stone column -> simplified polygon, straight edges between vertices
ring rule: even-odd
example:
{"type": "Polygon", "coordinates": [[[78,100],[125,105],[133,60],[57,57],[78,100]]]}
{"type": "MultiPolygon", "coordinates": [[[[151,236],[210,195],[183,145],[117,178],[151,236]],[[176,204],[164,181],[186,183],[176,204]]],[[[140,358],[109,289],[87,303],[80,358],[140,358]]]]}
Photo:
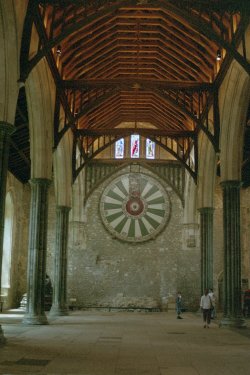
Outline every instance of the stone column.
{"type": "Polygon", "coordinates": [[[227,326],[242,327],[246,325],[242,315],[241,300],[241,255],[240,232],[240,193],[241,181],[223,181],[221,185],[223,192],[223,216],[224,238],[224,264],[223,287],[223,293],[224,297],[223,306],[224,314],[219,326],[227,326]]]}
{"type": "Polygon", "coordinates": [[[205,288],[213,288],[213,215],[214,209],[211,207],[204,207],[199,209],[200,215],[200,238],[201,244],[200,242],[201,250],[201,296],[205,288]]]}
{"type": "Polygon", "coordinates": [[[26,324],[36,325],[43,324],[48,324],[44,309],[45,286],[46,266],[47,238],[48,212],[48,189],[50,184],[50,180],[41,178],[35,178],[30,180],[31,190],[30,220],[29,235],[28,271],[27,278],[27,308],[23,323],[26,324]]]}
{"type": "Polygon", "coordinates": [[[53,302],[52,307],[50,311],[50,316],[60,316],[68,314],[67,299],[67,252],[68,238],[69,216],[70,207],[62,206],[57,206],[56,229],[55,257],[54,264],[54,275],[53,298],[53,302]]]}
{"type": "MultiPolygon", "coordinates": [[[[3,247],[4,229],[5,209],[6,187],[7,177],[8,165],[9,149],[10,139],[10,135],[14,132],[15,128],[14,126],[6,122],[0,121],[0,291],[1,289],[1,285],[2,265],[3,247]]],[[[4,343],[6,340],[3,333],[1,325],[0,326],[0,344],[4,343]]]]}

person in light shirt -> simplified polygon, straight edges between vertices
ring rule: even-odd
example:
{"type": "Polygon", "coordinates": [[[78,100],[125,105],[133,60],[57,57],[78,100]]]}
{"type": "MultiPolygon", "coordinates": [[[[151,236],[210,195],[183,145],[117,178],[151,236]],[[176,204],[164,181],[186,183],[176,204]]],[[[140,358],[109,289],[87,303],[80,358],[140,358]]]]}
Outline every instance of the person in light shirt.
{"type": "Polygon", "coordinates": [[[201,298],[200,303],[200,305],[203,315],[204,328],[209,328],[210,323],[211,319],[211,313],[212,303],[210,295],[209,297],[208,289],[205,289],[204,293],[201,298]]]}

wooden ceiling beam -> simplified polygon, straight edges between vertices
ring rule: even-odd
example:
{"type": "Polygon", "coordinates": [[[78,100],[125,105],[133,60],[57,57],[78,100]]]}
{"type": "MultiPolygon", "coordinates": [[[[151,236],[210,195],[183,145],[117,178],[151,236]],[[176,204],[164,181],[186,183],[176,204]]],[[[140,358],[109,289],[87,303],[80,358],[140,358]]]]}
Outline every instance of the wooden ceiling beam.
{"type": "Polygon", "coordinates": [[[21,151],[19,147],[11,138],[10,142],[10,146],[13,147],[18,154],[19,156],[29,168],[31,167],[31,163],[30,161],[22,150],[21,151]]]}
{"type": "Polygon", "coordinates": [[[66,89],[79,90],[83,90],[99,88],[112,87],[118,87],[124,89],[132,89],[130,88],[138,89],[142,88],[147,89],[153,89],[158,88],[165,89],[178,90],[185,89],[191,91],[214,91],[214,85],[211,83],[184,81],[179,82],[179,81],[154,80],[137,78],[133,79],[127,78],[129,79],[93,79],[71,80],[61,80],[60,84],[62,88],[66,89]]]}
{"type": "MultiPolygon", "coordinates": [[[[209,75],[208,68],[202,70],[193,64],[190,56],[184,56],[189,63],[181,61],[180,57],[170,51],[170,48],[167,54],[159,45],[155,51],[151,50],[146,51],[143,56],[141,49],[137,55],[136,49],[132,54],[125,50],[121,50],[121,46],[113,41],[111,44],[112,48],[103,49],[102,54],[102,58],[98,60],[98,56],[92,59],[86,59],[84,52],[78,57],[79,63],[77,64],[72,63],[67,68],[67,73],[74,68],[74,76],[78,77],[81,71],[91,74],[92,70],[96,76],[100,75],[101,71],[107,72],[107,68],[110,66],[112,71],[114,68],[114,62],[116,61],[119,68],[128,71],[130,66],[136,73],[137,67],[136,63],[138,62],[139,66],[138,74],[140,75],[144,65],[152,69],[152,65],[156,66],[157,70],[162,71],[163,76],[167,77],[167,75],[171,70],[176,80],[196,80],[209,81],[211,74],[211,71],[209,75]],[[129,63],[128,67],[125,66],[129,63]]],[[[68,76],[73,75],[69,73],[68,76]]]]}
{"type": "Polygon", "coordinates": [[[79,32],[83,27],[87,26],[105,16],[117,11],[120,7],[125,6],[133,5],[134,7],[137,3],[137,0],[123,0],[117,2],[113,5],[107,4],[107,6],[87,17],[78,22],[72,23],[72,25],[64,29],[60,34],[56,36],[52,39],[47,41],[46,45],[34,56],[30,62],[29,73],[45,55],[47,50],[50,50],[61,43],[64,39],[75,33],[79,32]]]}
{"type": "MultiPolygon", "coordinates": [[[[61,79],[60,75],[58,70],[53,56],[51,50],[47,49],[48,40],[44,25],[39,12],[37,11],[34,18],[34,22],[42,45],[45,50],[45,55],[52,75],[56,86],[58,89],[58,96],[59,94],[61,104],[69,120],[73,121],[73,118],[69,105],[67,98],[64,91],[60,89],[60,85],[59,83],[61,79]]],[[[72,123],[72,128],[73,126],[73,122],[72,123]]]]}
{"type": "MultiPolygon", "coordinates": [[[[197,120],[189,110],[183,106],[179,104],[173,99],[167,96],[160,90],[155,89],[152,101],[155,99],[156,102],[162,101],[161,106],[165,104],[171,105],[171,107],[181,113],[182,113],[183,116],[191,118],[195,121],[197,122],[197,120]]],[[[99,104],[99,105],[103,105],[107,100],[106,94],[104,97],[103,103],[100,97],[99,104]]],[[[136,92],[134,92],[134,110],[136,113],[136,92]]],[[[94,101],[93,104],[88,106],[88,112],[92,111],[91,110],[91,107],[96,108],[94,101]]],[[[81,111],[81,115],[85,114],[85,110],[81,111]]],[[[107,111],[107,107],[106,106],[105,112],[107,111]]],[[[102,114],[105,111],[101,110],[102,114]]]]}
{"type": "Polygon", "coordinates": [[[24,124],[27,124],[27,128],[28,126],[28,121],[27,117],[24,113],[20,106],[17,104],[16,111],[21,118],[24,124]]]}
{"type": "MultiPolygon", "coordinates": [[[[176,51],[186,51],[188,55],[192,54],[197,50],[196,46],[197,44],[202,45],[202,39],[200,36],[189,42],[186,39],[187,47],[183,43],[183,34],[172,21],[171,29],[167,27],[171,20],[166,20],[161,13],[156,13],[151,16],[155,18],[154,25],[155,23],[155,29],[149,31],[142,28],[140,30],[140,35],[144,33],[148,35],[144,40],[148,43],[154,33],[160,36],[155,40],[159,39],[161,43],[166,45],[166,48],[176,46],[176,51]],[[175,34],[171,30],[175,30],[175,34]],[[168,34],[172,32],[174,35],[168,34]]],[[[108,33],[100,39],[100,35],[104,31],[98,29],[101,27],[99,25],[91,30],[92,37],[90,38],[88,33],[81,38],[81,43],[83,47],[84,54],[83,59],[88,54],[88,50],[95,48],[97,50],[96,42],[102,48],[105,43],[109,38],[114,39],[114,34],[118,40],[119,39],[119,35],[126,34],[125,41],[128,37],[128,33],[133,33],[134,35],[133,40],[137,40],[136,30],[130,30],[129,28],[121,30],[119,29],[115,31],[114,29],[111,35],[111,27],[108,28],[108,33]],[[84,40],[88,37],[87,44],[84,40]]],[[[195,59],[199,59],[196,64],[198,66],[204,64],[208,56],[205,56],[200,50],[200,57],[197,53],[192,59],[191,62],[195,63],[195,59]]],[[[110,18],[108,25],[112,24],[112,28],[120,26],[119,18],[122,16],[118,14],[110,18]]],[[[66,49],[65,54],[66,58],[63,60],[68,63],[68,54],[71,53],[71,60],[74,58],[73,54],[79,55],[75,49],[69,53],[66,49]]],[[[214,60],[214,55],[212,52],[210,55],[210,63],[213,64],[214,60]]],[[[133,14],[126,15],[122,17],[129,17],[133,18],[133,14]]],[[[143,38],[140,37],[140,44],[143,43],[143,38]]],[[[203,48],[206,49],[207,45],[204,45],[203,48]]],[[[103,25],[107,28],[107,23],[103,25]]],[[[185,54],[185,58],[188,58],[187,54],[185,54]]],[[[135,19],[133,25],[137,22],[135,19]]],[[[144,28],[148,26],[144,24],[144,28]]],[[[209,54],[208,50],[206,54],[209,54]]]]}
{"type": "MultiPolygon", "coordinates": [[[[208,23],[206,24],[203,19],[200,19],[185,10],[179,8],[169,2],[165,3],[161,1],[156,1],[155,6],[173,14],[178,19],[186,23],[189,28],[193,28],[196,32],[213,41],[223,48],[237,60],[248,73],[250,73],[250,65],[246,59],[238,52],[236,48],[213,30],[208,23]]],[[[138,5],[138,1],[120,1],[114,5],[110,5],[96,12],[94,15],[87,17],[81,21],[73,23],[72,25],[68,27],[60,34],[53,39],[47,41],[46,45],[40,50],[30,63],[30,69],[35,66],[46,53],[47,50],[50,50],[61,42],[70,35],[75,33],[85,26],[86,26],[97,20],[105,15],[108,15],[120,8],[127,8],[130,6],[134,7],[138,5]]],[[[149,4],[149,10],[153,6],[149,4]]]]}
{"type": "MultiPolygon", "coordinates": [[[[246,0],[239,0],[235,1],[229,0],[225,0],[218,2],[219,1],[203,0],[195,0],[195,3],[190,3],[190,0],[178,0],[179,4],[186,8],[195,8],[198,10],[205,8],[211,10],[215,12],[221,11],[225,11],[234,12],[242,10],[247,9],[247,4],[246,0]]],[[[62,8],[68,7],[72,5],[72,0],[34,0],[37,2],[46,5],[48,4],[62,8]]],[[[83,0],[74,0],[74,6],[83,6],[83,0]]],[[[91,5],[92,0],[85,1],[86,6],[91,5]]],[[[143,5],[143,0],[137,0],[137,3],[143,5]]],[[[100,2],[103,3],[111,3],[110,0],[100,2]]],[[[145,5],[147,2],[145,0],[145,5]]]]}
{"type": "MultiPolygon", "coordinates": [[[[226,50],[229,54],[233,56],[236,61],[241,65],[246,72],[250,75],[250,63],[240,54],[235,46],[228,41],[223,38],[222,36],[217,34],[208,23],[206,24],[203,19],[199,19],[199,18],[192,15],[184,9],[179,8],[172,4],[168,1],[167,3],[156,1],[156,3],[161,3],[161,7],[167,11],[179,17],[187,23],[187,25],[191,27],[196,31],[207,38],[213,41],[226,50]]],[[[249,13],[243,17],[249,19],[249,13]]],[[[247,21],[246,24],[247,26],[247,21]]]]}
{"type": "Polygon", "coordinates": [[[78,130],[78,134],[83,136],[100,137],[98,136],[112,135],[123,136],[133,134],[138,134],[144,136],[160,136],[166,136],[174,138],[184,138],[191,137],[191,138],[195,137],[195,132],[193,131],[170,131],[161,129],[149,128],[151,129],[145,128],[106,128],[102,129],[82,129],[78,130]]]}
{"type": "MultiPolygon", "coordinates": [[[[171,53],[171,49],[166,53],[159,44],[156,51],[152,50],[145,51],[143,55],[141,49],[138,54],[138,57],[135,49],[132,54],[127,49],[122,49],[120,45],[115,41],[110,42],[110,47],[106,48],[103,47],[101,54],[102,58],[97,57],[87,59],[83,51],[80,56],[79,54],[77,61],[72,59],[72,63],[68,65],[66,71],[69,77],[72,76],[72,69],[74,73],[74,77],[79,77],[79,75],[83,70],[84,74],[94,72],[95,76],[101,75],[101,71],[107,71],[109,65],[113,71],[114,61],[116,61],[118,66],[125,71],[127,71],[125,64],[130,64],[131,68],[136,72],[136,66],[137,60],[139,65],[139,75],[142,68],[143,68],[143,64],[151,67],[155,64],[158,70],[162,72],[165,80],[170,70],[176,80],[196,80],[209,81],[212,72],[209,73],[207,67],[202,69],[194,65],[194,57],[185,55],[184,57],[186,62],[182,61],[175,51],[171,53]]],[[[168,50],[166,46],[164,50],[168,50]]]]}

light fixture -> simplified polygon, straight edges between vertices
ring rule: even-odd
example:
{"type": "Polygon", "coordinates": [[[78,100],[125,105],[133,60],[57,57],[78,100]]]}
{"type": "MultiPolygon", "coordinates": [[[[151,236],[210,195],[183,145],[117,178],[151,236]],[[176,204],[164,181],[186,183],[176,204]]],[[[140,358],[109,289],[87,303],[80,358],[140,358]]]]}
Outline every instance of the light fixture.
{"type": "Polygon", "coordinates": [[[220,61],[222,57],[221,54],[221,50],[219,49],[218,48],[217,53],[216,60],[219,61],[220,61]]]}
{"type": "Polygon", "coordinates": [[[56,54],[59,56],[60,56],[62,52],[61,45],[58,45],[56,50],[56,54]]]}

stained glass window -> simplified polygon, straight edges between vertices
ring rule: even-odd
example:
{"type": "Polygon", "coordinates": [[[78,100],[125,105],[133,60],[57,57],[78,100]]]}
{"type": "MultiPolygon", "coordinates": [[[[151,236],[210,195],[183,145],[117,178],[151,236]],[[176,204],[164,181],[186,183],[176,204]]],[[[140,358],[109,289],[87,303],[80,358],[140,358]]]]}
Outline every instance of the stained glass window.
{"type": "Polygon", "coordinates": [[[154,142],[150,139],[147,138],[146,141],[146,158],[149,159],[155,159],[155,142],[154,142]]]}
{"type": "Polygon", "coordinates": [[[115,157],[116,159],[120,159],[124,158],[124,138],[122,138],[118,140],[115,144],[115,157]]]}
{"type": "Polygon", "coordinates": [[[139,140],[140,142],[139,135],[135,134],[134,134],[132,135],[131,136],[131,158],[139,158],[139,151],[140,145],[139,140]]]}

